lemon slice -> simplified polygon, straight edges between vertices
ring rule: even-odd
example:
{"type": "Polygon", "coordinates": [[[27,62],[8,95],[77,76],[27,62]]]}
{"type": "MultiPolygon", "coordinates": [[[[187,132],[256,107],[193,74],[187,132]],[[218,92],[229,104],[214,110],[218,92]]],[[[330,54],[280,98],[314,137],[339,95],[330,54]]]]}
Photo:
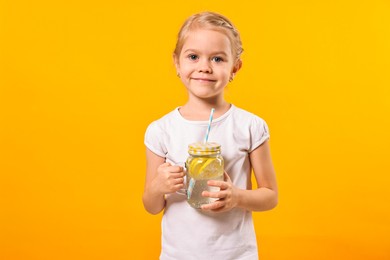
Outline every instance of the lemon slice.
{"type": "Polygon", "coordinates": [[[204,158],[197,158],[193,160],[192,161],[190,164],[189,168],[190,174],[194,177],[198,176],[199,174],[199,170],[202,165],[205,161],[204,158]]]}
{"type": "Polygon", "coordinates": [[[201,174],[208,166],[208,165],[214,161],[216,160],[211,158],[209,159],[207,159],[202,165],[199,170],[199,173],[197,174],[201,174]]]}
{"type": "Polygon", "coordinates": [[[221,166],[218,160],[217,160],[213,158],[212,159],[208,159],[202,166],[199,170],[199,178],[204,179],[216,178],[223,173],[221,166]]]}

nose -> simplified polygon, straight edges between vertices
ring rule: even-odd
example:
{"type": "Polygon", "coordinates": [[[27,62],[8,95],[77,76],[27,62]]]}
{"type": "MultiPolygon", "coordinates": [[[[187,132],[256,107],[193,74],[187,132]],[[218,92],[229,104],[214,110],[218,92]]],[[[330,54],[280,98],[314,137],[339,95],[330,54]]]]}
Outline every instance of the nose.
{"type": "Polygon", "coordinates": [[[212,68],[210,63],[209,60],[203,59],[201,60],[199,60],[197,69],[199,73],[200,72],[207,73],[212,73],[212,68]]]}

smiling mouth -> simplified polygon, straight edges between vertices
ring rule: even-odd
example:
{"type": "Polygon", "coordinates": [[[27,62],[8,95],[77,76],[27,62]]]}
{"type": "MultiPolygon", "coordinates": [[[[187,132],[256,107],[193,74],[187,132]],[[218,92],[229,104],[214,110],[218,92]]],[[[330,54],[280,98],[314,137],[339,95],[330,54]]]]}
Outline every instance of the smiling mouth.
{"type": "Polygon", "coordinates": [[[205,78],[191,78],[194,80],[202,82],[216,82],[216,80],[209,79],[205,78]]]}

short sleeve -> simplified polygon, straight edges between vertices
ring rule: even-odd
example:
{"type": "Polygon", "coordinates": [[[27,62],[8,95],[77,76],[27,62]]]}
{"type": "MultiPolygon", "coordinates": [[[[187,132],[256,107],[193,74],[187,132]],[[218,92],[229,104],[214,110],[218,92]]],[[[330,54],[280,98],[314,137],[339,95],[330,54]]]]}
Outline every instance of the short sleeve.
{"type": "Polygon", "coordinates": [[[264,120],[257,116],[254,116],[253,120],[252,120],[250,128],[251,142],[249,152],[251,152],[254,150],[263,143],[270,138],[269,129],[267,124],[264,120]]]}
{"type": "Polygon", "coordinates": [[[159,156],[164,157],[166,156],[167,152],[166,146],[165,146],[163,141],[164,139],[164,133],[163,129],[159,126],[157,121],[155,121],[150,124],[146,130],[144,139],[144,143],[148,149],[159,156]]]}

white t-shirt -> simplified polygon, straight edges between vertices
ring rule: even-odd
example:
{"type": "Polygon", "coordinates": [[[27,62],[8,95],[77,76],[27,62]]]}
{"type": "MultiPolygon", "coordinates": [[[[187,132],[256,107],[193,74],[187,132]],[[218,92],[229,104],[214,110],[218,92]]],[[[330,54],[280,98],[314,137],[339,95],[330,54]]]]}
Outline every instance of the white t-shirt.
{"type": "MultiPolygon", "coordinates": [[[[164,260],[173,259],[196,259],[237,260],[258,259],[257,245],[251,212],[238,208],[222,213],[207,213],[191,207],[186,201],[186,197],[176,193],[166,195],[166,205],[162,221],[162,250],[160,259],[164,260]]],[[[257,116],[244,110],[231,105],[230,109],[223,115],[213,120],[210,131],[208,141],[221,144],[221,151],[225,164],[225,170],[229,175],[234,185],[241,189],[251,189],[251,167],[248,154],[269,138],[269,133],[267,125],[264,120],[257,116]]],[[[149,125],[145,134],[145,146],[159,156],[164,157],[168,161],[176,163],[185,162],[188,156],[188,145],[195,142],[201,142],[205,137],[208,121],[190,121],[182,117],[177,107],[176,109],[149,125]]]]}

